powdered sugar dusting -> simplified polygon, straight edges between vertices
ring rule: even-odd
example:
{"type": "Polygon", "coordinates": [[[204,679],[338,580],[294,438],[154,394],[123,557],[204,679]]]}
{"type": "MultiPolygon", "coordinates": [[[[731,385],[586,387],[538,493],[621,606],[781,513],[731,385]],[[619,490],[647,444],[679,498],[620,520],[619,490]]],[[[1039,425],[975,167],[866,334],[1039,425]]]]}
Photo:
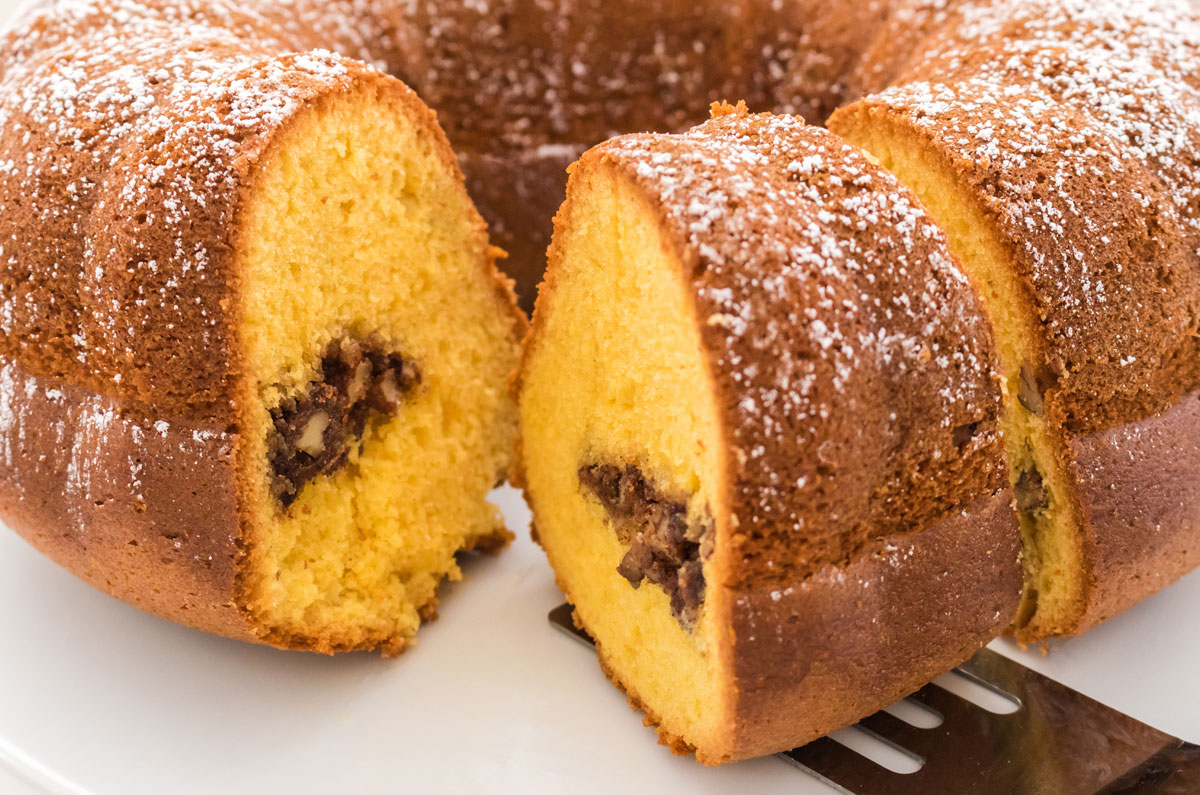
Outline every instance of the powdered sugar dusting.
{"type": "Polygon", "coordinates": [[[1142,412],[1162,410],[1177,394],[1154,395],[1158,384],[1180,381],[1182,390],[1195,384],[1195,339],[1200,326],[1200,164],[1200,10],[1188,0],[1037,0],[1016,2],[907,3],[901,24],[928,28],[911,60],[912,70],[868,102],[885,107],[927,131],[973,179],[1001,223],[1034,287],[1035,308],[1050,341],[1049,363],[1058,375],[1071,421],[1092,417],[1101,427],[1128,419],[1110,415],[1112,406],[1151,401],[1142,412]]]}

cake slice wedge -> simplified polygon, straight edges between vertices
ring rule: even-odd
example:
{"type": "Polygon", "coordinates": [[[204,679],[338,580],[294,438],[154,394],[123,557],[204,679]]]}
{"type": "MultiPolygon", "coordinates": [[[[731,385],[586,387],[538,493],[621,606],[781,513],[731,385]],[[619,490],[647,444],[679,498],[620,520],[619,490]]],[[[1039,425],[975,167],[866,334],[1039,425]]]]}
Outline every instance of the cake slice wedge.
{"type": "Polygon", "coordinates": [[[1200,283],[1200,188],[1196,168],[1196,8],[1185,4],[1160,4],[1151,15],[1138,5],[1110,3],[1077,13],[1055,3],[1007,5],[967,3],[944,14],[917,14],[897,28],[918,25],[920,47],[903,55],[887,88],[839,110],[829,120],[830,130],[868,151],[918,195],[978,289],[995,328],[1006,399],[1004,425],[1011,474],[1023,530],[1027,593],[1014,631],[1024,642],[1080,633],[1140,601],[1200,564],[1200,283]]]}
{"type": "Polygon", "coordinates": [[[537,534],[579,622],[596,640],[602,667],[671,748],[715,765],[792,748],[877,711],[970,656],[1012,621],[1020,598],[1019,538],[999,433],[1000,395],[992,336],[974,293],[914,195],[857,151],[796,117],[757,115],[723,105],[713,120],[683,135],[625,135],[588,151],[572,171],[518,380],[522,441],[520,469],[537,534]]]}
{"type": "MultiPolygon", "coordinates": [[[[21,287],[32,301],[8,291],[1,312],[16,320],[0,354],[0,516],[40,550],[97,587],[159,616],[234,638],[322,652],[356,649],[402,650],[435,612],[439,583],[458,576],[457,552],[502,546],[510,537],[486,495],[508,473],[517,417],[508,389],[525,326],[508,282],[498,275],[483,223],[467,196],[455,158],[431,111],[400,81],[330,54],[229,58],[198,87],[172,90],[168,73],[126,127],[59,145],[64,177],[82,188],[70,236],[37,204],[57,175],[29,195],[20,246],[9,252],[30,274],[21,287]]],[[[88,118],[90,101],[103,102],[106,74],[80,72],[75,125],[88,118]]],[[[212,65],[202,47],[179,56],[212,65]]]]}

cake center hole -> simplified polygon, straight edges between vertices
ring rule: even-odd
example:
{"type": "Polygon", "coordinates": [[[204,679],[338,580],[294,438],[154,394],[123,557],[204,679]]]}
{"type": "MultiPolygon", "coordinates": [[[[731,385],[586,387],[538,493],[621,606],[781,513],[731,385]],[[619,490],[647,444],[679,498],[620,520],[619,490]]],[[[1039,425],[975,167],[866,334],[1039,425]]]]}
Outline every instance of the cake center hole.
{"type": "Polygon", "coordinates": [[[702,563],[712,552],[712,521],[706,509],[704,520],[688,521],[687,495],[669,495],[655,485],[635,466],[620,467],[608,464],[591,464],[579,467],[578,475],[581,488],[593,495],[605,510],[619,540],[627,549],[616,570],[637,589],[645,580],[663,589],[670,599],[671,613],[688,632],[693,629],[703,602],[705,584],[702,563]]]}
{"type": "Polygon", "coordinates": [[[376,418],[395,415],[406,396],[420,383],[420,371],[413,361],[388,350],[378,334],[363,340],[345,338],[332,342],[322,356],[315,379],[271,411],[272,426],[268,433],[268,454],[271,473],[271,493],[284,508],[294,502],[303,486],[320,475],[334,473],[346,465],[351,447],[361,440],[368,423],[376,418]]]}

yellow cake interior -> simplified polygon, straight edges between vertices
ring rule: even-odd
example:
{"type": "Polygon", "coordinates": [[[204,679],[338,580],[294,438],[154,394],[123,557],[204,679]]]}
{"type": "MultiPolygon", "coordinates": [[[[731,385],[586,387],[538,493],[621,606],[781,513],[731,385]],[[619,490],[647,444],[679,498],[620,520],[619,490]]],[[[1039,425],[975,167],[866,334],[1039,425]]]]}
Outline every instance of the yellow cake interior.
{"type": "Polygon", "coordinates": [[[429,128],[413,121],[397,90],[373,88],[329,99],[299,116],[266,161],[245,220],[242,324],[250,383],[249,427],[243,435],[250,448],[251,511],[259,529],[252,555],[256,576],[249,586],[255,611],[273,634],[306,640],[325,649],[386,642],[396,649],[415,631],[442,578],[458,578],[455,552],[503,532],[498,513],[484,498],[507,470],[517,422],[506,388],[516,364],[517,323],[484,273],[491,260],[483,226],[429,128]],[[373,334],[420,366],[421,381],[396,414],[369,423],[343,469],[307,483],[286,511],[269,495],[265,443],[272,408],[314,379],[322,351],[337,338],[373,334]]]}
{"type": "Polygon", "coordinates": [[[887,169],[914,192],[948,236],[950,246],[981,295],[993,326],[1001,362],[1005,411],[1001,424],[1014,488],[1020,475],[1035,466],[1047,490],[1048,506],[1039,510],[1019,511],[1023,537],[1023,562],[1025,570],[1025,596],[1016,629],[1018,636],[1029,641],[1072,630],[1082,602],[1082,539],[1063,452],[1064,443],[1051,418],[1028,409],[1019,398],[1022,367],[1041,359],[1042,346],[1030,297],[1017,275],[994,226],[954,172],[911,129],[863,109],[836,114],[830,121],[831,130],[871,153],[887,169]]]}
{"type": "MultiPolygon", "coordinates": [[[[682,280],[682,265],[660,229],[658,217],[638,191],[609,166],[585,160],[572,175],[568,200],[558,214],[547,279],[536,310],[532,340],[523,366],[520,408],[526,488],[535,511],[536,530],[564,590],[587,630],[596,638],[604,664],[619,685],[640,702],[665,735],[695,744],[721,728],[724,693],[714,684],[718,665],[712,600],[707,597],[693,632],[686,631],[671,613],[666,592],[646,581],[636,589],[616,571],[625,552],[603,507],[580,484],[579,465],[594,462],[637,467],[662,488],[688,496],[689,517],[707,509],[721,517],[719,426],[691,298],[682,280]]],[[[711,561],[704,563],[708,592],[712,593],[711,561]]]]}

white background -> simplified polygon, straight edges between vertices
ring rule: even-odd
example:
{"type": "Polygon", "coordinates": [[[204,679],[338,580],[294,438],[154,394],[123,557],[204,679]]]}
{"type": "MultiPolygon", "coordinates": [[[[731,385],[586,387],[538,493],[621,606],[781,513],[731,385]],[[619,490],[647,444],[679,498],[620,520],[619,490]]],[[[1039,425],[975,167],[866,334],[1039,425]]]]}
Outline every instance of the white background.
{"type": "MultiPolygon", "coordinates": [[[[519,540],[503,556],[469,561],[464,582],[444,588],[439,620],[421,629],[419,646],[395,661],[364,654],[333,657],[282,652],[212,637],[153,618],[98,593],[50,563],[0,525],[0,793],[147,793],[370,793],[482,790],[534,792],[690,791],[828,792],[832,791],[773,757],[713,770],[668,753],[602,675],[589,651],[548,628],[546,612],[561,601],[545,559],[528,538],[528,515],[517,493],[505,489],[498,497],[519,540]]],[[[1193,741],[1200,740],[1200,685],[1195,669],[1200,647],[1196,624],[1200,575],[1194,575],[1084,637],[1054,645],[1048,657],[998,641],[997,649],[1135,717],[1193,741]]],[[[0,15],[8,16],[16,2],[0,0],[0,15]]]]}

